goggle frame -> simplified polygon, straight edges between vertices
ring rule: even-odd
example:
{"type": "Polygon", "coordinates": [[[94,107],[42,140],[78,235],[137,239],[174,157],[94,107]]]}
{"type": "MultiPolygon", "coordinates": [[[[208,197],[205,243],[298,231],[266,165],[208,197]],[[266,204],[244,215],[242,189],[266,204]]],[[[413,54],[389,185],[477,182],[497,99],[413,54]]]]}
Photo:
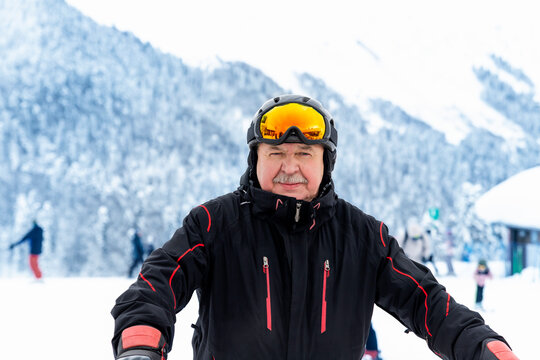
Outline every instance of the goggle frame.
{"type": "Polygon", "coordinates": [[[332,151],[335,151],[337,146],[337,132],[333,124],[333,120],[327,111],[322,111],[315,106],[297,101],[289,101],[282,103],[278,103],[264,110],[260,109],[254,120],[252,121],[249,129],[248,130],[248,144],[252,146],[257,143],[264,143],[272,145],[280,145],[286,142],[293,135],[304,144],[310,145],[321,144],[332,151]],[[290,126],[279,139],[272,139],[264,138],[260,129],[260,124],[264,115],[279,106],[285,106],[292,103],[297,104],[314,109],[318,113],[322,116],[325,124],[325,129],[323,137],[320,139],[308,139],[297,126],[290,126]]]}

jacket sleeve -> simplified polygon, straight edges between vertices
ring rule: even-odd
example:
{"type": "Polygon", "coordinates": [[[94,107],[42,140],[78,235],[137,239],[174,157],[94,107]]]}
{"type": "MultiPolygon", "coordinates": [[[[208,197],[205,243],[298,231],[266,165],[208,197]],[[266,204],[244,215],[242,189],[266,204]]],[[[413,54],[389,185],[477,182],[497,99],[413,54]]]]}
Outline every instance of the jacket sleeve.
{"type": "Polygon", "coordinates": [[[418,336],[426,340],[429,347],[433,352],[443,359],[461,360],[474,360],[479,358],[483,340],[490,338],[506,341],[502,337],[487,326],[479,314],[456,302],[443,286],[439,284],[427,267],[408,259],[393,237],[388,235],[387,228],[380,222],[376,232],[378,252],[380,259],[378,266],[376,297],[377,305],[393,316],[418,336]]]}
{"type": "Polygon", "coordinates": [[[149,325],[159,330],[165,338],[167,351],[171,350],[174,334],[175,315],[187,305],[195,289],[201,288],[204,280],[207,264],[207,255],[205,245],[208,218],[204,209],[200,207],[195,209],[184,219],[183,226],[176,231],[171,239],[147,258],[136,281],[116,301],[111,313],[115,320],[114,336],[112,340],[113,350],[116,354],[121,334],[124,329],[136,325],[149,325]]]}
{"type": "Polygon", "coordinates": [[[34,230],[31,230],[23,236],[19,241],[15,242],[10,245],[11,248],[15,247],[30,239],[32,234],[32,231],[34,230]]]}

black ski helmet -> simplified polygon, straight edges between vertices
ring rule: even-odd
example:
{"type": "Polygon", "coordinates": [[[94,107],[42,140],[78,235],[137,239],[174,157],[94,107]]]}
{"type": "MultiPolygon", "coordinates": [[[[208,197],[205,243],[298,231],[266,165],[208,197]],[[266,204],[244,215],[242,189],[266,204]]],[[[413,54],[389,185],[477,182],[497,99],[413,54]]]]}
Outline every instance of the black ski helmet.
{"type": "Polygon", "coordinates": [[[329,112],[316,100],[306,96],[293,94],[285,94],[267,100],[255,114],[247,131],[247,140],[250,150],[248,157],[248,168],[246,172],[242,177],[241,184],[247,184],[247,181],[259,186],[255,170],[257,162],[257,147],[262,142],[266,142],[276,144],[287,143],[295,143],[302,142],[308,144],[322,144],[325,150],[323,158],[325,170],[321,184],[321,190],[327,187],[331,180],[331,175],[336,161],[338,133],[335,128],[333,118],[329,112]],[[293,127],[286,132],[279,140],[265,140],[261,138],[259,124],[264,115],[276,107],[285,105],[290,103],[296,103],[313,108],[324,118],[325,124],[325,133],[322,139],[318,140],[309,140],[301,133],[297,127],[293,127]]]}

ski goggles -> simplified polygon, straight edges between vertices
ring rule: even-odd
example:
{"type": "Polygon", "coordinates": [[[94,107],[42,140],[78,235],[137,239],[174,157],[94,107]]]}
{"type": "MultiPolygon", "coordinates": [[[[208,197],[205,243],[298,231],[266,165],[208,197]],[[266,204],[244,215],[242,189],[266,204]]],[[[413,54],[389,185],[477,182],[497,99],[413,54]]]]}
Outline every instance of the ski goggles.
{"type": "Polygon", "coordinates": [[[322,144],[334,151],[337,144],[337,132],[333,126],[330,116],[324,109],[320,110],[312,106],[295,102],[291,102],[271,107],[266,111],[261,111],[254,119],[248,132],[248,143],[251,145],[256,142],[262,142],[274,145],[278,145],[287,142],[302,142],[309,145],[316,144],[322,144]]]}

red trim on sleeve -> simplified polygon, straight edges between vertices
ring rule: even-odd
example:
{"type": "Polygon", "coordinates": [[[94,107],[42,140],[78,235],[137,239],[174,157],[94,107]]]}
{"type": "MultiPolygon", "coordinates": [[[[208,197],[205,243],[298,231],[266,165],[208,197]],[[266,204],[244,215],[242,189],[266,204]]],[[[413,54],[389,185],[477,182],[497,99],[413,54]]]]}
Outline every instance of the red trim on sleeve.
{"type": "MultiPolygon", "coordinates": [[[[173,278],[179,269],[180,267],[180,265],[178,265],[172,273],[169,280],[169,284],[171,291],[173,295],[174,303],[174,308],[175,310],[177,305],[176,303],[176,299],[173,288],[172,287],[172,282],[173,278]]],[[[177,260],[178,263],[184,256],[198,247],[204,247],[204,244],[198,244],[185,251],[177,260]]]]}
{"type": "Polygon", "coordinates": [[[203,205],[198,205],[201,207],[205,210],[208,216],[209,221],[207,229],[207,232],[209,232],[211,227],[211,217],[209,212],[207,208],[203,205]]]}
{"type": "Polygon", "coordinates": [[[173,288],[172,287],[172,280],[176,273],[180,267],[180,265],[178,265],[175,269],[171,275],[170,279],[169,280],[169,285],[173,296],[174,302],[174,308],[175,310],[177,305],[176,303],[176,299],[173,288]]]}
{"type": "Polygon", "coordinates": [[[451,297],[449,293],[448,294],[447,304],[446,311],[446,317],[448,316],[449,310],[450,301],[451,297]]]}
{"type": "Polygon", "coordinates": [[[412,276],[402,272],[398,270],[394,267],[393,259],[391,257],[387,257],[387,259],[389,259],[391,263],[392,269],[398,273],[409,278],[416,284],[419,289],[421,289],[425,296],[425,306],[426,310],[425,317],[425,327],[429,335],[432,336],[432,335],[429,330],[427,323],[427,319],[428,309],[427,300],[428,296],[426,291],[425,290],[412,276]]]}
{"type": "Polygon", "coordinates": [[[380,234],[380,238],[382,243],[384,247],[386,247],[385,243],[383,239],[382,230],[383,226],[383,222],[381,222],[380,225],[380,230],[379,228],[380,234]]]}
{"type": "Polygon", "coordinates": [[[161,335],[160,331],[150,326],[142,325],[138,325],[136,326],[132,326],[123,330],[122,335],[122,345],[123,349],[126,349],[139,346],[146,346],[154,348],[158,348],[161,335]]]}
{"type": "Polygon", "coordinates": [[[496,341],[491,341],[487,343],[487,346],[490,351],[494,354],[497,359],[502,360],[519,360],[516,356],[506,344],[501,341],[495,340],[496,341]]]}
{"type": "Polygon", "coordinates": [[[200,246],[204,247],[204,244],[198,244],[189,249],[184,252],[177,260],[178,263],[187,253],[188,253],[192,251],[196,248],[200,246]]]}
{"type": "Polygon", "coordinates": [[[154,292],[156,292],[155,288],[153,286],[142,274],[143,273],[139,273],[139,275],[142,279],[143,280],[149,285],[154,292]]]}

